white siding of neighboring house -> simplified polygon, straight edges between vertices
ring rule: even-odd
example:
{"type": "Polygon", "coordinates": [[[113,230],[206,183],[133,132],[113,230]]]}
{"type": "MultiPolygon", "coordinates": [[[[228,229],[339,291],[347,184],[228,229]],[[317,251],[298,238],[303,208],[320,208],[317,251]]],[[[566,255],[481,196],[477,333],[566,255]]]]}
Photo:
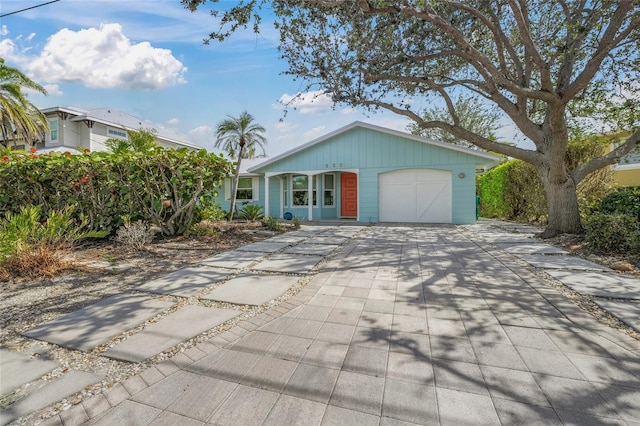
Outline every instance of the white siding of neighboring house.
{"type": "Polygon", "coordinates": [[[66,120],[65,123],[64,133],[64,137],[65,145],[72,147],[84,148],[83,140],[86,140],[87,127],[84,123],[74,122],[69,121],[71,120],[66,120]]]}
{"type": "Polygon", "coordinates": [[[91,145],[89,148],[93,151],[107,151],[106,141],[112,137],[107,134],[107,126],[100,123],[94,123],[91,132],[91,145]]]}
{"type": "Polygon", "coordinates": [[[84,123],[72,122],[68,119],[64,120],[60,117],[56,115],[46,117],[49,121],[56,120],[58,121],[58,141],[52,141],[50,132],[47,132],[45,136],[45,147],[48,148],[63,146],[70,147],[83,147],[82,143],[86,138],[86,126],[84,123]]]}
{"type": "MultiPolygon", "coordinates": [[[[84,111],[78,111],[78,115],[67,111],[59,112],[47,112],[47,120],[57,120],[58,124],[58,139],[52,142],[50,132],[45,133],[44,148],[68,148],[89,149],[92,151],[103,151],[107,150],[106,141],[111,138],[116,138],[119,136],[109,133],[109,129],[121,132],[126,132],[127,127],[100,118],[96,119],[89,116],[88,119],[94,124],[90,127],[86,124],[86,120],[72,121],[82,115],[84,111]],[[66,116],[66,119],[62,119],[61,116],[66,116]]],[[[156,136],[156,141],[158,145],[164,148],[184,148],[184,145],[156,136]]],[[[130,121],[135,118],[123,113],[114,112],[115,119],[127,119],[130,121]]],[[[143,123],[136,121],[136,125],[140,124],[140,128],[144,128],[143,123]]],[[[104,115],[104,111],[98,110],[98,116],[104,115]]],[[[196,150],[200,148],[195,146],[187,148],[196,150]]],[[[107,113],[112,114],[111,109],[107,113]]]]}

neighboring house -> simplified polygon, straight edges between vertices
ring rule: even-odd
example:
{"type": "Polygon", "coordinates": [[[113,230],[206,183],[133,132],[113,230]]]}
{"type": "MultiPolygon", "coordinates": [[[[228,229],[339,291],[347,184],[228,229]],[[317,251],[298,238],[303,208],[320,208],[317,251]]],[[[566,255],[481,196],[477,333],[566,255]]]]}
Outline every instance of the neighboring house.
{"type": "MultiPolygon", "coordinates": [[[[403,222],[468,224],[476,221],[475,175],[477,169],[487,168],[499,162],[500,158],[482,151],[472,150],[361,122],[354,123],[272,158],[253,160],[243,160],[238,188],[238,206],[248,203],[261,205],[269,217],[284,218],[287,213],[306,220],[352,218],[362,222],[403,222]]],[[[218,201],[223,208],[229,209],[230,185],[228,180],[219,192],[218,201]]]]}
{"type": "Polygon", "coordinates": [[[621,159],[620,162],[612,167],[614,181],[620,186],[640,186],[640,148],[636,147],[635,149],[621,159]]]}
{"type": "MultiPolygon", "coordinates": [[[[44,153],[51,151],[65,151],[74,152],[85,149],[92,151],[103,151],[107,149],[105,143],[107,139],[114,138],[128,139],[126,130],[136,130],[154,128],[153,124],[142,120],[126,113],[107,108],[84,110],[68,107],[54,107],[41,110],[47,118],[50,130],[44,135],[44,139],[36,144],[39,152],[44,153]]],[[[157,141],[160,146],[166,148],[186,148],[194,150],[202,148],[181,140],[179,136],[164,128],[155,128],[157,141]]],[[[29,150],[30,146],[12,144],[12,148],[29,150]]]]}

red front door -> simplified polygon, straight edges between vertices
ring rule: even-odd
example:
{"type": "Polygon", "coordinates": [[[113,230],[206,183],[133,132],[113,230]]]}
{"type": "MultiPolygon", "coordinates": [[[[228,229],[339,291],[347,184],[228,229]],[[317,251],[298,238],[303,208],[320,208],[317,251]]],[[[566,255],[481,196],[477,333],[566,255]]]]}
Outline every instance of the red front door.
{"type": "Polygon", "coordinates": [[[357,185],[357,175],[354,173],[341,173],[341,216],[353,217],[357,217],[357,204],[358,200],[357,185]]]}

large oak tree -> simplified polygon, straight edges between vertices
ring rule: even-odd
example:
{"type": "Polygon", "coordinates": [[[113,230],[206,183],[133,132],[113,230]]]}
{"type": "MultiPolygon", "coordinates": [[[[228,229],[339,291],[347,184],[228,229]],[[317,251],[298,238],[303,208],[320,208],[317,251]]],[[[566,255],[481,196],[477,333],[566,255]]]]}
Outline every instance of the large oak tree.
{"type": "MultiPolygon", "coordinates": [[[[237,29],[253,24],[256,30],[268,6],[275,11],[282,55],[289,63],[288,73],[306,80],[309,89],[320,87],[337,102],[374,109],[382,108],[410,118],[422,129],[438,128],[482,148],[529,162],[538,170],[545,188],[549,209],[546,237],[562,233],[578,233],[582,230],[575,186],[593,171],[615,163],[639,144],[638,122],[640,97],[640,2],[636,0],[475,0],[463,1],[409,0],[251,0],[239,2],[219,15],[221,26],[204,41],[223,39],[237,29]],[[459,96],[471,96],[498,107],[536,147],[530,150],[493,140],[465,127],[454,100],[459,96]],[[617,148],[570,171],[565,163],[571,126],[595,124],[609,131],[625,130],[629,136],[617,148]],[[444,103],[448,118],[428,119],[418,105],[444,103]]],[[[207,0],[182,0],[193,11],[207,0]]]]}

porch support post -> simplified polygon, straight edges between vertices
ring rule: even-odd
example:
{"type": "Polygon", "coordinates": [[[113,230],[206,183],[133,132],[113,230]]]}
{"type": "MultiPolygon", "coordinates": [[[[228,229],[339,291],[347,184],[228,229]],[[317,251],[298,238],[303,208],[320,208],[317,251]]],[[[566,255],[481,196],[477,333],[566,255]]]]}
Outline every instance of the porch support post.
{"type": "Polygon", "coordinates": [[[265,200],[264,202],[265,206],[264,211],[265,209],[264,216],[265,218],[270,216],[269,213],[269,176],[265,174],[265,200]]]}
{"type": "Polygon", "coordinates": [[[310,174],[307,174],[308,178],[308,220],[313,220],[313,180],[314,176],[310,174]]]}
{"type": "MultiPolygon", "coordinates": [[[[280,206],[280,217],[282,220],[284,213],[284,205],[286,202],[288,206],[288,200],[281,199],[280,206]]],[[[282,176],[278,176],[279,181],[280,185],[280,191],[281,197],[284,197],[284,185],[283,178],[282,176]]]]}

